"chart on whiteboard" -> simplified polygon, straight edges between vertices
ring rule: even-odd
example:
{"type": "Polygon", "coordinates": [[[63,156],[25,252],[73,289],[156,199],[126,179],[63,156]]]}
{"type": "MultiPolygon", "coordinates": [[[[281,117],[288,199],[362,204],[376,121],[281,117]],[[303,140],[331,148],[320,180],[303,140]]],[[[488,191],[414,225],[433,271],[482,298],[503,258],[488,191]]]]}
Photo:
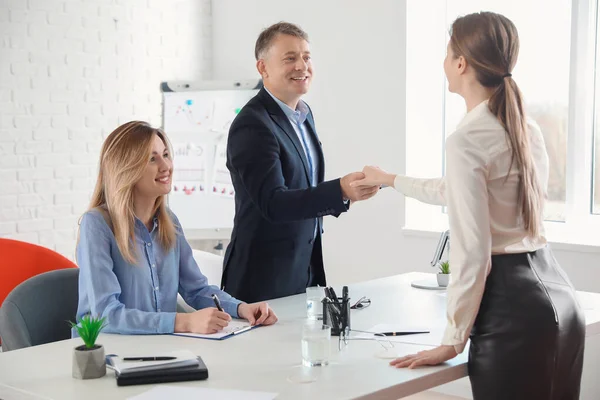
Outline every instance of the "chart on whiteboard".
{"type": "Polygon", "coordinates": [[[204,193],[207,187],[207,173],[206,144],[187,142],[181,143],[173,143],[174,160],[177,164],[173,171],[173,194],[198,195],[204,193]]]}
{"type": "Polygon", "coordinates": [[[165,129],[171,132],[205,134],[209,133],[226,134],[234,118],[246,102],[257,93],[253,90],[241,91],[223,90],[221,91],[206,91],[190,93],[183,92],[173,93],[165,93],[165,117],[165,129]]]}
{"type": "Polygon", "coordinates": [[[231,124],[244,105],[256,94],[258,90],[216,90],[194,92],[176,92],[164,93],[163,126],[173,145],[174,160],[173,195],[199,196],[204,195],[234,198],[234,191],[229,172],[226,166],[226,147],[227,135],[231,124]]]}

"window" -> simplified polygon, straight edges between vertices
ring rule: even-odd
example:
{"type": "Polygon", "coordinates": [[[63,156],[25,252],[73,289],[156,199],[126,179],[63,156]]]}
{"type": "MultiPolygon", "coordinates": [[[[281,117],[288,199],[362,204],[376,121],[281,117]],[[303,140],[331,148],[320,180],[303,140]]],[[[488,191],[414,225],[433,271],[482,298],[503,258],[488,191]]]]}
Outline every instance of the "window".
{"type": "MultiPolygon", "coordinates": [[[[596,64],[600,65],[600,31],[597,27],[597,0],[438,0],[434,2],[407,1],[407,98],[406,173],[411,176],[434,177],[442,175],[444,170],[443,159],[445,138],[452,133],[466,112],[464,102],[459,96],[448,92],[442,65],[446,50],[450,25],[459,16],[483,10],[501,13],[513,21],[518,29],[521,44],[519,57],[513,76],[523,93],[528,115],[538,123],[544,136],[550,163],[550,170],[546,208],[546,226],[550,240],[563,241],[564,237],[582,242],[566,232],[581,232],[581,227],[591,223],[600,228],[600,203],[600,70],[595,77],[596,64]],[[594,94],[586,88],[595,87],[594,94]]],[[[447,220],[443,209],[421,204],[411,199],[406,200],[406,228],[438,231],[447,228],[447,220]]]]}

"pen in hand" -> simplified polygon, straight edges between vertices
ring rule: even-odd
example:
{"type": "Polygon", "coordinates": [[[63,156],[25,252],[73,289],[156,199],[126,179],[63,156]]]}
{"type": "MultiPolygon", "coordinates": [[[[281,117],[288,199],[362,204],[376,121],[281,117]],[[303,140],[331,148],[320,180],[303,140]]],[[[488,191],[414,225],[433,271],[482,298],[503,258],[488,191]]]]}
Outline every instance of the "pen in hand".
{"type": "Polygon", "coordinates": [[[212,294],[212,297],[217,309],[222,312],[224,312],[224,311],[222,307],[219,299],[216,294],[212,294]]]}

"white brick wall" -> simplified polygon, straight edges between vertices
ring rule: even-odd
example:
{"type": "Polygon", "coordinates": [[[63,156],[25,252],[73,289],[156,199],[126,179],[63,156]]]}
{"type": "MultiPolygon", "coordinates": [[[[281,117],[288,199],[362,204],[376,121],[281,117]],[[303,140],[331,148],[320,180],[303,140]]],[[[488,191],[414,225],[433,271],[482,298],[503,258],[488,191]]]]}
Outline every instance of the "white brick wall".
{"type": "Polygon", "coordinates": [[[161,123],[161,96],[158,85],[161,81],[177,79],[209,79],[211,53],[211,1],[205,0],[0,0],[0,181],[0,236],[37,243],[55,250],[73,260],[78,220],[87,207],[95,183],[98,159],[102,140],[118,125],[132,119],[146,120],[157,126],[161,123]]]}

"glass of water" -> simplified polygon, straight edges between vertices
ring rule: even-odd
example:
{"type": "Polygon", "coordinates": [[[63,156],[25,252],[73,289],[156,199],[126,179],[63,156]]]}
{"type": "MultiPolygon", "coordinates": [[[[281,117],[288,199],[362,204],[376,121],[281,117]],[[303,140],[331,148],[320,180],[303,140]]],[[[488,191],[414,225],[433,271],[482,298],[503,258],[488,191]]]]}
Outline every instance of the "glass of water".
{"type": "Polygon", "coordinates": [[[331,340],[331,327],[320,323],[308,323],[303,326],[302,337],[302,353],[303,365],[307,367],[323,366],[328,365],[330,356],[331,340]]]}
{"type": "Polygon", "coordinates": [[[307,287],[306,292],[306,296],[307,318],[313,320],[322,320],[323,316],[323,307],[322,300],[325,298],[324,289],[325,288],[317,286],[318,287],[307,287]]]}

